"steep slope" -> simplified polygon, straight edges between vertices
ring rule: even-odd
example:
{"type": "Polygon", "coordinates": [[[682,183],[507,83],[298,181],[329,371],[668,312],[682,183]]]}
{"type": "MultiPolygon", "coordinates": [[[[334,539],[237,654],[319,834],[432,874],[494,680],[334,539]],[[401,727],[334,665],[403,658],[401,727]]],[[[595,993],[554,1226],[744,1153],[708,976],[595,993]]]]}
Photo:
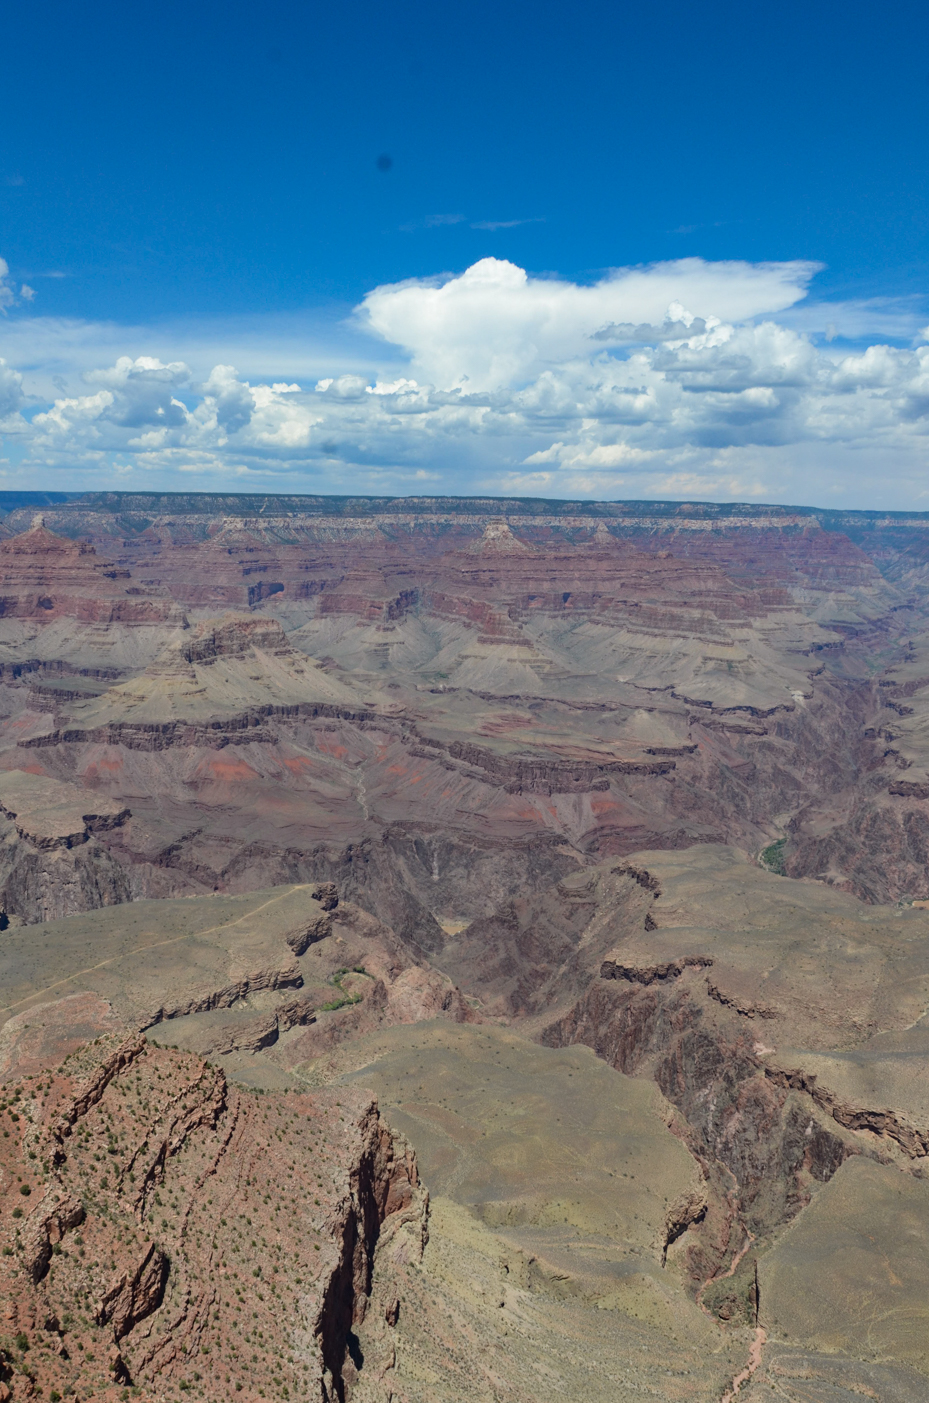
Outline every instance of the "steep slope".
{"type": "Polygon", "coordinates": [[[112,1347],[135,1380],[156,1365],[158,1396],[241,1384],[283,1397],[323,1379],[302,1312],[322,1289],[295,1262],[319,1240],[317,1214],[343,1151],[363,1154],[372,1091],[387,1122],[409,1136],[436,1204],[424,1255],[418,1199],[365,1257],[373,1304],[349,1337],[340,1378],[354,1403],[505,1396],[544,1403],[582,1386],[591,1399],[667,1397],[718,1403],[744,1374],[739,1396],[808,1402],[812,1379],[836,1399],[929,1397],[923,1342],[929,1285],[919,1237],[929,1130],[925,1010],[929,1003],[929,912],[869,906],[821,884],[780,878],[732,850],[705,845],[595,864],[446,936],[445,948],[429,960],[329,885],[119,907],[3,934],[0,962],[6,1021],[0,1029],[0,1074],[5,1078],[5,1169],[11,1266],[25,1270],[24,1223],[33,1193],[74,1191],[88,1217],[100,1213],[92,1257],[86,1228],[49,1225],[48,1300],[17,1284],[31,1311],[5,1341],[8,1366],[62,1392],[80,1353],[93,1396],[106,1396],[112,1347]],[[106,1293],[149,1300],[150,1243],[167,1255],[187,1313],[162,1303],[116,1340],[112,1323],[94,1324],[106,1293]],[[59,1166],[45,1141],[103,1057],[123,1044],[137,1049],[96,1110],[82,1109],[59,1166]],[[167,1177],[129,1216],[120,1195],[145,1193],[147,1163],[167,1177]],[[236,1164],[234,1220],[216,1198],[236,1164]],[[338,1128],[337,1151],[314,1116],[322,1104],[338,1128]],[[175,1119],[198,1121],[172,1157],[175,1119]],[[206,1264],[225,1252],[229,1281],[206,1264]],[[268,1231],[285,1222],[290,1250],[268,1231]],[[201,1322],[204,1291],[218,1296],[201,1322]]]}
{"type": "Polygon", "coordinates": [[[50,505],[44,526],[13,514],[0,541],[0,1232],[0,1397],[311,1397],[348,1403],[645,1398],[733,1403],[928,1399],[925,1171],[929,1152],[929,891],[925,522],[738,506],[111,499],[50,505]]]}
{"type": "Polygon", "coordinates": [[[550,1047],[586,1044],[615,1069],[654,1080],[681,1116],[682,1134],[707,1176],[706,1213],[680,1238],[684,1261],[700,1303],[723,1320],[755,1324],[778,1347],[836,1348],[865,1361],[884,1358],[926,1371],[925,1338],[929,1284],[924,1258],[910,1247],[929,1147],[926,1010],[929,1005],[929,924],[922,910],[869,907],[819,884],[795,883],[765,872],[730,851],[705,846],[678,854],[638,853],[626,864],[594,868],[461,933],[449,969],[469,993],[497,996],[496,1010],[517,1016],[550,1047]],[[843,1216],[859,1223],[855,1247],[834,1227],[843,1216]],[[852,1259],[868,1284],[851,1289],[852,1259]],[[838,1325],[847,1296],[850,1328],[838,1325]]]}
{"type": "Polygon", "coordinates": [[[74,1052],[61,1067],[4,1087],[0,1219],[6,1265],[0,1277],[0,1310],[5,1325],[0,1354],[3,1398],[120,1399],[128,1386],[166,1400],[191,1392],[208,1399],[300,1396],[326,1403],[344,1396],[356,1328],[365,1315],[375,1247],[384,1219],[400,1216],[412,1251],[423,1250],[425,1205],[412,1155],[390,1135],[370,1097],[358,1092],[299,1094],[269,1099],[230,1088],[221,1072],[195,1057],[157,1049],[140,1037],[110,1035],[74,1052]]]}

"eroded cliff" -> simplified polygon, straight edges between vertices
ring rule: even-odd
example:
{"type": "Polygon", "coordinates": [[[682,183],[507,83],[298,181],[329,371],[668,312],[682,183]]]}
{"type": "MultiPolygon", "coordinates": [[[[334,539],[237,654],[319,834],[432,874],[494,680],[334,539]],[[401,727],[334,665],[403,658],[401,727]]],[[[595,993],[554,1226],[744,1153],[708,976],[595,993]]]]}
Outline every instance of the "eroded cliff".
{"type": "Polygon", "coordinates": [[[108,1034],[74,1051],[62,1065],[3,1086],[0,1184],[4,1264],[0,1279],[2,1397],[121,1398],[127,1387],[158,1398],[302,1397],[329,1403],[344,1396],[356,1331],[364,1318],[376,1245],[385,1219],[404,1224],[411,1250],[422,1252],[427,1205],[411,1151],[384,1124],[370,1095],[353,1091],[267,1096],[230,1087],[222,1071],[199,1058],[157,1046],[137,1035],[108,1034]]]}

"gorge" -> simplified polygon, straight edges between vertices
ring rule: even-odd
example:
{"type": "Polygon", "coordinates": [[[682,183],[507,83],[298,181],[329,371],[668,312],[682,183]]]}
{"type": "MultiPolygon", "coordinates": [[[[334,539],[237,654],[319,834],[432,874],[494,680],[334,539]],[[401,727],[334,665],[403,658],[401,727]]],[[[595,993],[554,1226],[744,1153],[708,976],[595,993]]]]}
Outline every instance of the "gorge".
{"type": "Polygon", "coordinates": [[[714,504],[181,495],[0,493],[0,1237],[0,1397],[396,1400],[644,1398],[821,1403],[929,1398],[929,516],[714,504]]]}

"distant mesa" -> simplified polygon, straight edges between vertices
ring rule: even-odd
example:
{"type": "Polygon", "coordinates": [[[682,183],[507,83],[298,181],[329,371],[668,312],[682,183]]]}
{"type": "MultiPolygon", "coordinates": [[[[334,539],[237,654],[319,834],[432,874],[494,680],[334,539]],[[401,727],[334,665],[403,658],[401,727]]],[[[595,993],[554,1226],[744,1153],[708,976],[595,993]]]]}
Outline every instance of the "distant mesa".
{"type": "Polygon", "coordinates": [[[503,520],[493,520],[485,526],[482,536],[471,548],[474,552],[483,553],[499,552],[504,553],[527,553],[530,548],[515,535],[507,522],[503,520]]]}
{"type": "Polygon", "coordinates": [[[0,556],[36,556],[49,555],[63,557],[71,557],[96,556],[95,547],[86,541],[75,540],[55,534],[46,527],[42,516],[37,516],[29,529],[21,534],[0,542],[0,556]]]}

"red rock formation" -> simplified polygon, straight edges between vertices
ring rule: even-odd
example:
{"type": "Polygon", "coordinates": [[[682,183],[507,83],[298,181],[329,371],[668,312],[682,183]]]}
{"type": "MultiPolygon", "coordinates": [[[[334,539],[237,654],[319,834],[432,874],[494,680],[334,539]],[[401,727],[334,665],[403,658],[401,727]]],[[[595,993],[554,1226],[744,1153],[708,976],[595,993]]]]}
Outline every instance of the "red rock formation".
{"type": "Polygon", "coordinates": [[[117,1399],[128,1384],[163,1399],[179,1398],[193,1386],[203,1398],[259,1400],[268,1385],[284,1396],[339,1400],[350,1330],[363,1318],[378,1234],[385,1219],[406,1215],[423,1245],[426,1206],[411,1153],[390,1135],[369,1095],[352,1090],[268,1097],[229,1088],[221,1072],[195,1057],[158,1048],[141,1037],[102,1037],[72,1053],[63,1066],[6,1085],[0,1108],[0,1231],[4,1254],[0,1282],[0,1375],[7,1399],[65,1396],[80,1402],[117,1399]]]}
{"type": "Polygon", "coordinates": [[[40,524],[22,534],[0,542],[0,616],[50,622],[65,615],[85,623],[158,623],[176,614],[169,600],[139,598],[139,592],[126,586],[132,575],[127,567],[97,558],[94,545],[57,536],[40,524]]]}

